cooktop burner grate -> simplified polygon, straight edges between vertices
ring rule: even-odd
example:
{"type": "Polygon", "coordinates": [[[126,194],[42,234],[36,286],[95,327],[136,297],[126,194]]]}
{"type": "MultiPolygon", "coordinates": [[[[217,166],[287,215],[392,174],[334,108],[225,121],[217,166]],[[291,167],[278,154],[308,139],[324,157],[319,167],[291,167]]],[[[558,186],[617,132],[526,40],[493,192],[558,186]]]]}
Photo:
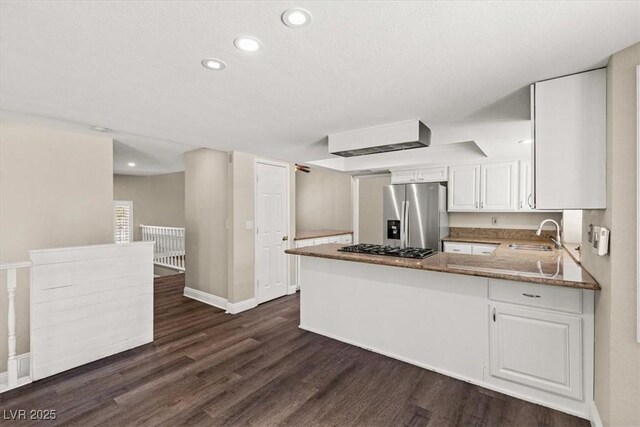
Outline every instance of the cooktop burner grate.
{"type": "Polygon", "coordinates": [[[423,248],[416,248],[412,247],[404,248],[389,246],[370,244],[356,244],[358,245],[346,246],[337,250],[342,252],[359,253],[375,255],[393,256],[405,258],[423,259],[435,253],[435,249],[423,248]]]}

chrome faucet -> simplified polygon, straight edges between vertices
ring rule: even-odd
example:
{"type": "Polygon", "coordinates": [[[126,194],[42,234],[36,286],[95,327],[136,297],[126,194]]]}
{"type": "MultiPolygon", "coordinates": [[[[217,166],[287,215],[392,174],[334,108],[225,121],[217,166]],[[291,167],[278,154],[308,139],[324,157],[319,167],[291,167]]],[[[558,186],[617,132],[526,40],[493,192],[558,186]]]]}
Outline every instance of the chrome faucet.
{"type": "Polygon", "coordinates": [[[546,219],[541,222],[539,227],[535,233],[537,236],[541,236],[542,228],[547,222],[551,222],[556,226],[556,230],[557,234],[556,239],[551,238],[553,239],[552,240],[555,244],[556,249],[561,249],[562,247],[560,232],[560,226],[555,220],[551,219],[546,219]]]}

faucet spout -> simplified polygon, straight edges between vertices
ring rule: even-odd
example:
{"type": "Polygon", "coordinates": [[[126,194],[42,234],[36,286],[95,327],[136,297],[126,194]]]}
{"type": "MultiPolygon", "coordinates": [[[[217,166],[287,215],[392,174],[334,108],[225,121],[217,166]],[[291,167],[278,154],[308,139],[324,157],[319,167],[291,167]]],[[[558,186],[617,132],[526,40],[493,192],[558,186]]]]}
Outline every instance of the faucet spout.
{"type": "Polygon", "coordinates": [[[538,236],[540,236],[542,231],[543,226],[547,223],[550,222],[554,224],[556,228],[556,239],[551,238],[553,239],[552,240],[555,244],[556,249],[561,249],[562,247],[561,237],[560,232],[561,228],[559,224],[555,220],[551,219],[545,219],[540,223],[539,227],[535,233],[538,236]]]}

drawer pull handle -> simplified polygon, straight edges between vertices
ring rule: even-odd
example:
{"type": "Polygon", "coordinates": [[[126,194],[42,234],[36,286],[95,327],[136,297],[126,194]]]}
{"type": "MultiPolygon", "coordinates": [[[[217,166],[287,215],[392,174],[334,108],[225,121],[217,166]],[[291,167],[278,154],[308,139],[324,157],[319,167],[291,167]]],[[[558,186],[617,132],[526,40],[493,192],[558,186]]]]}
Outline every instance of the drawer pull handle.
{"type": "Polygon", "coordinates": [[[526,297],[533,298],[541,298],[541,296],[540,295],[524,293],[522,295],[526,297]]]}

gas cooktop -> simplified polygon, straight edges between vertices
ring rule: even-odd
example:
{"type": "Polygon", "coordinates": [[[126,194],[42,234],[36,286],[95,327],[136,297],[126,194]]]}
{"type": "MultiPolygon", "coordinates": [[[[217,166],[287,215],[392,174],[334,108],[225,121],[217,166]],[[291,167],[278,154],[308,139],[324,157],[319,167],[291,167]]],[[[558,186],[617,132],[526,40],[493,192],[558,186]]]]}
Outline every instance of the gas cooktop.
{"type": "Polygon", "coordinates": [[[356,245],[343,247],[337,250],[343,252],[359,253],[375,255],[395,256],[396,257],[407,258],[422,259],[434,254],[436,250],[425,248],[412,248],[414,247],[402,248],[389,246],[370,244],[358,244],[356,245]]]}

